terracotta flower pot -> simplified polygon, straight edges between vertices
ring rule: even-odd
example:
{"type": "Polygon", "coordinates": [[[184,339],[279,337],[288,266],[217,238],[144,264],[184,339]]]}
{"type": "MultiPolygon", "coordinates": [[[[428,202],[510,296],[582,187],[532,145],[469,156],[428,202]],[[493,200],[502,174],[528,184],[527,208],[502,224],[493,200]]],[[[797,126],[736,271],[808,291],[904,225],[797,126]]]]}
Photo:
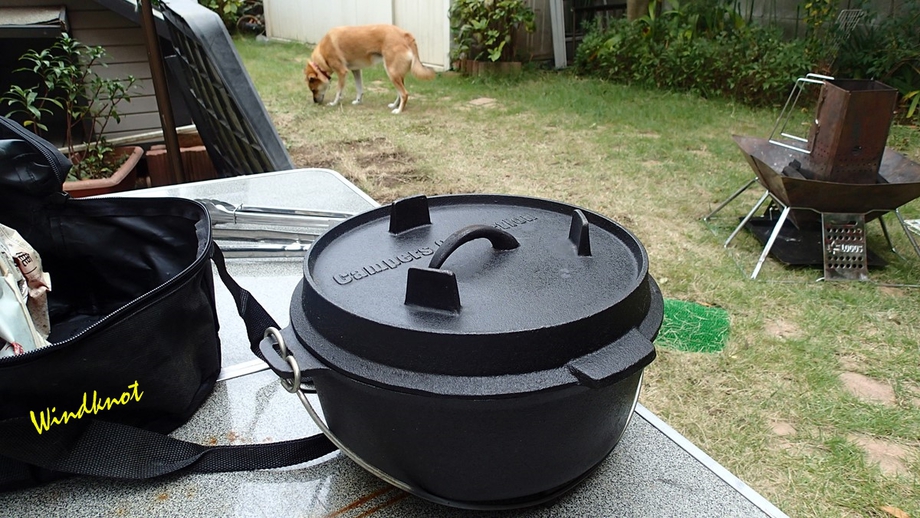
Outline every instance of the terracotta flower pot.
{"type": "MultiPolygon", "coordinates": [[[[218,178],[218,174],[210,158],[204,145],[184,146],[180,144],[180,154],[185,175],[185,182],[191,182],[218,178]]],[[[154,145],[146,152],[145,159],[151,187],[163,186],[175,183],[170,173],[171,167],[167,151],[163,145],[154,145]]]]}
{"type": "Polygon", "coordinates": [[[477,76],[485,74],[496,74],[503,75],[520,73],[522,69],[522,62],[505,62],[501,61],[497,62],[468,60],[460,60],[460,72],[469,76],[477,76]]]}
{"type": "Polygon", "coordinates": [[[64,190],[74,197],[84,197],[125,191],[134,189],[136,180],[136,167],[145,152],[142,147],[129,146],[116,148],[116,152],[129,155],[127,159],[122,165],[112,176],[102,179],[90,179],[65,182],[63,186],[64,190]]]}

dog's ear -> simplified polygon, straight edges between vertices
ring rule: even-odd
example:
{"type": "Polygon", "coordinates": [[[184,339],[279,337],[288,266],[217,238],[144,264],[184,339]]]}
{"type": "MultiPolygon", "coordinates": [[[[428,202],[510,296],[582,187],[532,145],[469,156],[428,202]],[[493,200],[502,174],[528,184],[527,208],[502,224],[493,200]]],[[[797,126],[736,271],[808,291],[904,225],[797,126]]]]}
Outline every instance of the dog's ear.
{"type": "Polygon", "coordinates": [[[329,78],[319,70],[317,66],[311,61],[307,61],[304,71],[307,82],[311,85],[318,84],[327,83],[329,80],[329,78]]]}

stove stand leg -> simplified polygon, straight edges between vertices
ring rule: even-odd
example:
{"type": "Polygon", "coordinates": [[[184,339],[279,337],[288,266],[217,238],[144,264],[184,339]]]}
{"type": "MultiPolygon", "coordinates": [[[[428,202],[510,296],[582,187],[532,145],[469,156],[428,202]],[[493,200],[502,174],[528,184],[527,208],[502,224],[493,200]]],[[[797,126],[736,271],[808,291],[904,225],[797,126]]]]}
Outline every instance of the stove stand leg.
{"type": "Polygon", "coordinates": [[[707,215],[703,217],[703,221],[707,221],[731,202],[746,190],[754,183],[758,180],[756,176],[743,186],[736,191],[727,199],[720,204],[720,205],[707,215]]]}
{"type": "Polygon", "coordinates": [[[756,279],[759,272],[778,236],[791,210],[791,207],[785,207],[782,212],[762,252],[755,268],[751,276],[751,280],[756,279]]]}
{"type": "Polygon", "coordinates": [[[884,214],[879,216],[878,220],[889,248],[891,252],[892,252],[900,258],[904,259],[896,249],[893,244],[887,226],[884,221],[884,214]]]}
{"type": "Polygon", "coordinates": [[[728,247],[730,243],[753,216],[753,215],[763,204],[769,195],[769,191],[765,191],[761,197],[730,235],[723,244],[723,247],[728,247]]]}
{"type": "Polygon", "coordinates": [[[895,209],[895,213],[905,233],[913,247],[916,254],[920,257],[920,246],[915,239],[912,234],[906,222],[900,212],[899,209],[895,209]]]}

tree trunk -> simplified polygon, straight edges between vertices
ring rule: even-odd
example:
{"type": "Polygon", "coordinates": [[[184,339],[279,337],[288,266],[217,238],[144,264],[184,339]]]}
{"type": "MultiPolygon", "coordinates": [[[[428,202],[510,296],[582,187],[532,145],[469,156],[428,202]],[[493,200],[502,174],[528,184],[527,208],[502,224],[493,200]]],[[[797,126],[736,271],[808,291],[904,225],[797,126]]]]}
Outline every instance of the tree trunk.
{"type": "Polygon", "coordinates": [[[649,0],[627,0],[627,20],[633,21],[648,14],[649,4],[649,0]]]}

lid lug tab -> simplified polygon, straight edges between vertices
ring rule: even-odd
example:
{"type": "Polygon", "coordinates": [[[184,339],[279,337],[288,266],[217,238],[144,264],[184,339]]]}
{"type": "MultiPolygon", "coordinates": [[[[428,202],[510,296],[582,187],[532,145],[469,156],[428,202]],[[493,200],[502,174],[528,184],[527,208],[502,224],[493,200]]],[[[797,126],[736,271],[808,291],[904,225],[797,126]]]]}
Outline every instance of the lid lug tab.
{"type": "Polygon", "coordinates": [[[577,255],[582,256],[591,256],[591,250],[589,232],[589,224],[586,215],[579,209],[575,209],[572,216],[572,221],[569,233],[569,239],[575,246],[577,251],[577,255]]]}
{"type": "Polygon", "coordinates": [[[406,291],[405,304],[419,306],[432,309],[448,311],[454,313],[459,313],[461,305],[456,277],[452,271],[432,268],[413,268],[408,269],[406,291]]]}
{"type": "Polygon", "coordinates": [[[394,234],[398,234],[410,229],[431,224],[428,200],[426,196],[422,195],[418,195],[394,201],[391,205],[389,227],[389,233],[394,234]]]}

